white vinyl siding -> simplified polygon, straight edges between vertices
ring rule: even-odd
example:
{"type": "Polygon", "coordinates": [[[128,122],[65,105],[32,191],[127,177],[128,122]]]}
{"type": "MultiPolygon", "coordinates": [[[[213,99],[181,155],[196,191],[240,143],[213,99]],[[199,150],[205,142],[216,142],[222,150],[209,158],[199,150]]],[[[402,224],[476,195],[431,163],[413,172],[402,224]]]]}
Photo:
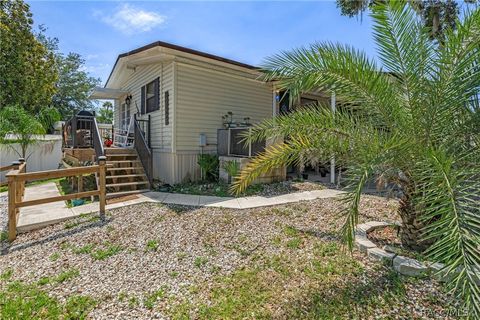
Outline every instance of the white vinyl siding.
{"type": "Polygon", "coordinates": [[[233,112],[233,120],[243,122],[245,117],[249,117],[252,124],[272,116],[272,87],[268,84],[248,78],[249,74],[244,77],[206,68],[178,63],[176,67],[176,120],[176,151],[186,151],[201,152],[198,143],[200,133],[205,133],[207,137],[207,142],[210,146],[204,151],[216,151],[217,129],[222,128],[222,117],[229,111],[233,112]]]}
{"type": "MultiPolygon", "coordinates": [[[[141,87],[160,77],[160,109],[138,117],[145,119],[151,116],[151,141],[152,149],[168,151],[171,151],[172,125],[165,126],[164,115],[164,92],[168,90],[171,97],[173,94],[173,67],[172,63],[154,64],[137,66],[134,71],[127,70],[126,72],[131,72],[131,74],[126,82],[122,87],[123,90],[129,91],[132,96],[130,108],[132,115],[137,113],[137,108],[141,110],[141,87]]],[[[170,112],[174,107],[170,98],[170,112]]]]}

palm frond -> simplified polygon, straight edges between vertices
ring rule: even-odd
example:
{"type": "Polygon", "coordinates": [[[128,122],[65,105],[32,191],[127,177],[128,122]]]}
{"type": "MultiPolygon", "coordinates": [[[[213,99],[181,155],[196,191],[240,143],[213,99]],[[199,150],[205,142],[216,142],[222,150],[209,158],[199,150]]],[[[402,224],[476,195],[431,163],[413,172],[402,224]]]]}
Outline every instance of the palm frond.
{"type": "Polygon", "coordinates": [[[474,312],[476,316],[480,316],[480,288],[478,284],[480,280],[479,272],[480,260],[480,209],[478,205],[480,198],[480,167],[478,163],[464,162],[458,157],[454,157],[441,150],[429,150],[424,161],[416,170],[418,186],[422,193],[421,199],[416,199],[426,209],[422,219],[428,223],[424,231],[424,240],[434,239],[434,243],[427,251],[428,256],[434,261],[445,264],[445,276],[449,281],[450,288],[463,296],[468,307],[474,312]]]}
{"type": "Polygon", "coordinates": [[[382,123],[393,129],[405,121],[405,115],[402,111],[399,93],[391,83],[389,76],[381,72],[374,62],[368,59],[365,53],[354,49],[349,46],[329,43],[318,43],[306,48],[302,48],[279,54],[267,59],[263,66],[266,80],[277,80],[280,89],[288,89],[293,100],[303,92],[322,89],[334,91],[339,98],[359,107],[356,111],[364,114],[366,119],[378,123],[382,123]]]}

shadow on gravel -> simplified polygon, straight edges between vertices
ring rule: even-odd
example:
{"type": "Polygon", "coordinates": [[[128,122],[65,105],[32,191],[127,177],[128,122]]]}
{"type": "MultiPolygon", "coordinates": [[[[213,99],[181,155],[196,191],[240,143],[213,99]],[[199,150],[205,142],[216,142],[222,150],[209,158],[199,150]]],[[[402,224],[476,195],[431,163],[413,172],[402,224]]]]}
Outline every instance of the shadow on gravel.
{"type": "Polygon", "coordinates": [[[105,226],[109,224],[114,219],[111,217],[106,217],[105,219],[92,222],[81,222],[73,227],[69,229],[59,230],[54,232],[50,235],[45,238],[32,241],[25,243],[17,244],[6,241],[1,241],[1,248],[0,255],[6,255],[9,253],[22,250],[40,245],[53,241],[71,236],[77,234],[79,234],[87,230],[94,228],[100,228],[105,226]]]}

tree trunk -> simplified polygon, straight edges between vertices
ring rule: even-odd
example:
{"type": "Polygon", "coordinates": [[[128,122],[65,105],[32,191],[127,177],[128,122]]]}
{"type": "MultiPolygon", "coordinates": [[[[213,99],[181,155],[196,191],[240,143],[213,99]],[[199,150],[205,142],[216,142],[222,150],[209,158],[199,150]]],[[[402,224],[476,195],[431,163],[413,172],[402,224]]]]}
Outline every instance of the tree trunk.
{"type": "Polygon", "coordinates": [[[412,204],[412,198],[408,195],[404,195],[400,201],[399,214],[401,218],[402,222],[400,229],[400,238],[403,245],[407,248],[417,251],[422,252],[426,250],[433,242],[432,240],[426,241],[422,241],[422,229],[426,226],[426,222],[421,220],[421,211],[412,204]]]}

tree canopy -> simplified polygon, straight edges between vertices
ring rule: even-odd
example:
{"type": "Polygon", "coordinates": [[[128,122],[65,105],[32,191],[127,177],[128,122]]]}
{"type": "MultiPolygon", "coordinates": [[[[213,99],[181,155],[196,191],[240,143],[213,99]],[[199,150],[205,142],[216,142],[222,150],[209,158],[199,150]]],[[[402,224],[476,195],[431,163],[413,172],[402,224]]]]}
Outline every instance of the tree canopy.
{"type": "Polygon", "coordinates": [[[112,124],[113,122],[113,115],[114,117],[113,107],[112,103],[106,100],[98,110],[97,115],[97,120],[99,123],[112,124]]]}
{"type": "MultiPolygon", "coordinates": [[[[456,20],[459,14],[459,3],[458,1],[450,0],[400,0],[408,3],[417,13],[422,19],[424,24],[430,31],[430,37],[432,38],[441,40],[447,28],[455,28],[456,20]]],[[[374,7],[376,3],[386,2],[384,0],[337,0],[337,7],[340,8],[342,15],[352,17],[361,15],[370,8],[374,7]]],[[[465,0],[460,2],[460,3],[471,4],[477,4],[479,0],[465,0]]]]}
{"type": "Polygon", "coordinates": [[[0,108],[7,106],[19,106],[32,113],[36,113],[42,108],[51,104],[53,95],[56,91],[56,85],[58,77],[54,53],[50,51],[37,39],[32,31],[33,22],[32,15],[29,10],[29,6],[22,1],[16,0],[0,0],[0,42],[1,46],[0,55],[0,108]]]}

